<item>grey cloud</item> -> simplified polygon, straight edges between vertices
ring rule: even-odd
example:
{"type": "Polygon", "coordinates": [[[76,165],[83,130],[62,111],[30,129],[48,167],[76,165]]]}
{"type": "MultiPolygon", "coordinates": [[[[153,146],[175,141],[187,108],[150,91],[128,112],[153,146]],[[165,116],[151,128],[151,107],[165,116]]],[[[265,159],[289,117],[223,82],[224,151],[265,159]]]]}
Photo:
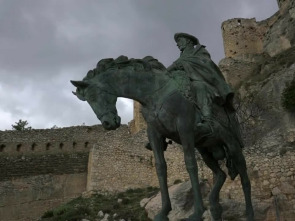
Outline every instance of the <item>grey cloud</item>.
{"type": "MultiPolygon", "coordinates": [[[[177,0],[166,1],[150,0],[127,0],[123,1],[95,0],[82,1],[78,0],[51,1],[19,0],[0,1],[0,110],[0,129],[10,129],[10,125],[21,119],[28,120],[34,128],[46,128],[54,125],[64,126],[99,123],[89,105],[78,100],[70,93],[74,89],[69,80],[81,80],[86,74],[88,70],[94,68],[98,60],[107,57],[116,57],[123,54],[129,57],[140,58],[150,54],[168,66],[180,55],[172,36],[177,32],[186,32],[196,35],[209,50],[216,63],[224,56],[220,25],[224,20],[235,17],[258,17],[258,20],[264,19],[272,15],[277,9],[277,1],[261,0],[242,0],[238,1],[226,0],[222,1],[194,0],[181,1],[177,0]]],[[[132,119],[132,102],[119,99],[116,105],[125,124],[132,119]]]]}

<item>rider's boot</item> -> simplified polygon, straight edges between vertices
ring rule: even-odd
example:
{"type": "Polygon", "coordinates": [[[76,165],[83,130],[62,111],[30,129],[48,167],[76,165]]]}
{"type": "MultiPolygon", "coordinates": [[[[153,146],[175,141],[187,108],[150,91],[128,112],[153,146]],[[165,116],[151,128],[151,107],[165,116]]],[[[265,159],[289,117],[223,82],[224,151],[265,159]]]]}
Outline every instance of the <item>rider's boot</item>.
{"type": "Polygon", "coordinates": [[[210,135],[213,131],[212,132],[212,127],[210,123],[212,122],[212,118],[211,113],[209,106],[210,105],[203,104],[201,110],[203,117],[201,122],[197,124],[197,128],[196,128],[198,133],[203,137],[204,136],[210,135]]]}

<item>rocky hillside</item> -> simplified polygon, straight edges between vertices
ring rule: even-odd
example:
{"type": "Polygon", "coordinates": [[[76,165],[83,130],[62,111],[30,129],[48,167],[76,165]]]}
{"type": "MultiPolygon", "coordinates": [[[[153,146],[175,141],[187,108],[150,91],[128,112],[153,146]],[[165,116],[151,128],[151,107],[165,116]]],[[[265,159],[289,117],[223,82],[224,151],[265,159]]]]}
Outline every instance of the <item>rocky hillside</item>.
{"type": "MultiPolygon", "coordinates": [[[[222,60],[219,65],[227,80],[232,86],[236,93],[236,106],[239,119],[241,124],[243,137],[246,145],[244,152],[247,161],[248,171],[252,186],[252,196],[255,213],[255,220],[267,221],[284,220],[294,220],[295,214],[295,112],[295,2],[286,0],[276,14],[267,20],[259,22],[255,27],[261,37],[262,47],[260,53],[243,53],[238,51],[222,60]]],[[[232,182],[227,180],[221,192],[221,203],[224,208],[223,216],[224,220],[244,220],[244,201],[239,180],[232,182]]],[[[192,208],[186,205],[190,205],[189,197],[190,189],[189,184],[180,184],[169,189],[172,196],[173,210],[169,216],[170,220],[178,220],[192,213],[192,208]]],[[[156,197],[147,202],[146,209],[151,219],[160,208],[156,197]]],[[[212,181],[209,175],[207,185],[203,192],[206,205],[208,191],[212,186],[212,181]]],[[[208,209],[204,220],[211,220],[208,209]]],[[[246,31],[239,27],[239,31],[246,31]]],[[[232,48],[232,44],[225,43],[232,48]]],[[[236,20],[230,20],[231,24],[236,20]]]]}

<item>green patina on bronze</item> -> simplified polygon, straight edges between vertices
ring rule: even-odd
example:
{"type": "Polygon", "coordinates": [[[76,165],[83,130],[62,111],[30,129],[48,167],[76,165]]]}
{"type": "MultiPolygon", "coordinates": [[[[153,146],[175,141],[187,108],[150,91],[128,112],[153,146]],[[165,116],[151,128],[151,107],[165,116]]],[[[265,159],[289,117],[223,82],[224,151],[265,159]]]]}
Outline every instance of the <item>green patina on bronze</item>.
{"type": "Polygon", "coordinates": [[[162,207],[160,213],[156,215],[154,220],[161,221],[168,220],[167,216],[171,209],[171,203],[168,192],[167,179],[167,167],[164,156],[164,152],[167,146],[166,139],[170,139],[182,145],[184,152],[184,161],[192,183],[194,202],[194,213],[187,220],[197,221],[202,219],[204,208],[200,191],[195,153],[195,147],[200,153],[204,161],[213,172],[216,178],[210,196],[210,210],[214,220],[221,220],[222,208],[219,202],[219,193],[226,179],[226,175],[219,166],[218,161],[226,158],[229,174],[232,179],[240,175],[246,203],[246,212],[248,221],[254,220],[253,209],[251,199],[251,185],[247,174],[246,163],[242,151],[243,145],[239,131],[239,127],[232,104],[234,94],[226,83],[220,71],[211,59],[204,46],[200,45],[198,39],[188,34],[178,33],[174,36],[181,51],[180,58],[167,69],[157,60],[150,56],[140,59],[128,59],[125,55],[115,59],[110,58],[99,61],[95,69],[89,71],[83,81],[71,81],[77,88],[74,94],[81,100],[88,102],[105,129],[114,130],[120,126],[120,118],[117,113],[116,104],[117,97],[124,97],[136,100],[142,105],[142,112],[147,124],[148,138],[155,157],[156,169],[159,181],[162,199],[162,207]]]}

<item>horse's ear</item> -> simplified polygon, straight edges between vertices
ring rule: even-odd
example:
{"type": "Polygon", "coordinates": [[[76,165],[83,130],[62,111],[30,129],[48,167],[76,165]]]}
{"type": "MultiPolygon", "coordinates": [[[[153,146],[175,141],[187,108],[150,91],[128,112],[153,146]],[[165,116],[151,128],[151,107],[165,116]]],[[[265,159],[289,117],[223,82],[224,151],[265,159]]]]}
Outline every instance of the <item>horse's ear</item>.
{"type": "Polygon", "coordinates": [[[83,88],[85,88],[89,86],[89,83],[88,83],[84,81],[72,81],[71,79],[71,83],[76,87],[83,88]]]}

